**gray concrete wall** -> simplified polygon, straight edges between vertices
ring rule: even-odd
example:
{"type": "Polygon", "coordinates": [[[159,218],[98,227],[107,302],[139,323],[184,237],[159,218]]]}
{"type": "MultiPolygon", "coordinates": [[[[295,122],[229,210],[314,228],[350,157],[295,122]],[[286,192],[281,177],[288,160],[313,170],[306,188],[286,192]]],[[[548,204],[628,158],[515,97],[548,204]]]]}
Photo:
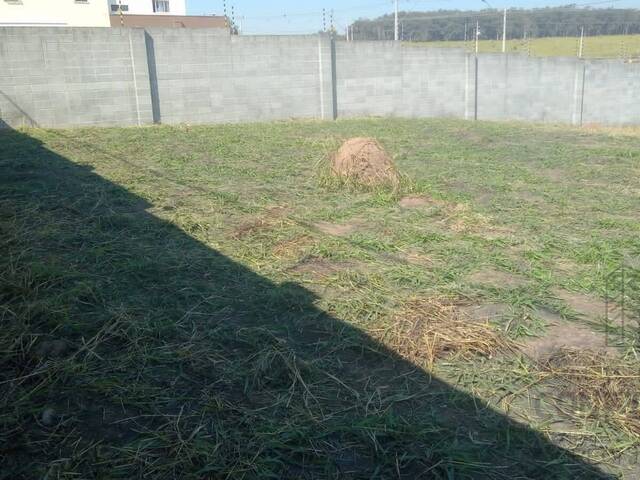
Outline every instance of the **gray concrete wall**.
{"type": "Polygon", "coordinates": [[[427,49],[409,46],[402,49],[402,86],[403,98],[401,115],[413,117],[447,117],[472,118],[474,78],[473,73],[473,65],[467,55],[461,50],[427,49]]]}
{"type": "Polygon", "coordinates": [[[640,124],[640,63],[624,63],[617,61],[604,60],[606,61],[587,61],[584,66],[584,94],[583,123],[622,124],[636,125],[640,124]]]}
{"type": "Polygon", "coordinates": [[[336,66],[338,117],[402,115],[402,49],[400,45],[393,42],[336,42],[336,66]]]}
{"type": "Polygon", "coordinates": [[[475,56],[460,50],[413,47],[392,42],[333,42],[326,36],[220,36],[218,32],[205,29],[149,29],[0,27],[0,123],[16,126],[133,125],[153,123],[204,123],[257,121],[294,118],[325,118],[367,116],[446,117],[576,123],[640,124],[640,65],[615,61],[583,61],[571,58],[531,58],[521,55],[479,54],[476,93],[475,56]]]}
{"type": "Polygon", "coordinates": [[[584,61],[574,58],[532,58],[518,54],[479,54],[478,59],[477,106],[476,101],[475,55],[460,50],[425,48],[394,44],[394,42],[341,42],[337,48],[337,66],[338,115],[347,117],[370,116],[437,117],[475,118],[489,120],[518,120],[567,123],[640,124],[640,63],[624,63],[619,60],[584,61]]]}
{"type": "Polygon", "coordinates": [[[579,118],[579,98],[581,94],[582,68],[581,62],[576,59],[566,58],[531,58],[521,55],[484,54],[479,57],[478,74],[478,119],[501,120],[509,119],[548,122],[576,123],[579,118]]]}
{"type": "Polygon", "coordinates": [[[473,72],[469,70],[468,57],[464,52],[456,50],[430,49],[405,46],[392,42],[337,42],[337,82],[338,116],[347,117],[371,116],[434,117],[468,117],[473,87],[473,72]]]}
{"type": "Polygon", "coordinates": [[[149,82],[143,31],[135,29],[32,27],[0,27],[0,120],[11,126],[34,125],[46,126],[95,125],[135,125],[151,122],[151,98],[149,92],[149,82]]]}
{"type": "Polygon", "coordinates": [[[166,123],[199,123],[256,121],[293,118],[332,118],[331,99],[331,65],[330,42],[329,37],[307,36],[221,36],[213,34],[205,29],[148,29],[155,53],[160,121],[166,123]]]}

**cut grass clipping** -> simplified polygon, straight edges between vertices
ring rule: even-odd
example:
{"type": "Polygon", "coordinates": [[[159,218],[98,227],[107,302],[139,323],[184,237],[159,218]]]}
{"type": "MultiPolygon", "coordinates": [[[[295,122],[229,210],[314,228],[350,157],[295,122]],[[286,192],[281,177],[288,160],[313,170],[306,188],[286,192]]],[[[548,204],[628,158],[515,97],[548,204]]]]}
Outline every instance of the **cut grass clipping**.
{"type": "Polygon", "coordinates": [[[512,349],[510,342],[493,329],[488,323],[473,321],[453,304],[433,299],[413,299],[407,303],[401,312],[397,314],[392,325],[381,332],[381,340],[404,357],[421,367],[432,369],[437,359],[453,355],[467,357],[478,355],[490,358],[499,352],[512,349]]]}
{"type": "Polygon", "coordinates": [[[563,349],[554,354],[542,365],[541,374],[543,378],[562,397],[578,403],[579,407],[573,409],[572,414],[591,418],[608,419],[633,436],[640,437],[640,369],[636,364],[595,351],[570,349],[563,349]]]}

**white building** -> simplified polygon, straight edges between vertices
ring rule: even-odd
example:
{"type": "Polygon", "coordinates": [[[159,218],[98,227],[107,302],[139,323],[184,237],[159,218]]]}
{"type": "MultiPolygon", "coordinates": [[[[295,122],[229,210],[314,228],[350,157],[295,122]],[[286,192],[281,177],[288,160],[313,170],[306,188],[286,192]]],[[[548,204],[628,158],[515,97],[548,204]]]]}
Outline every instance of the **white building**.
{"type": "Polygon", "coordinates": [[[117,14],[120,4],[124,14],[139,15],[166,14],[164,15],[186,15],[186,0],[109,0],[111,14],[117,14]]]}
{"type": "Polygon", "coordinates": [[[123,14],[166,15],[186,15],[186,0],[0,0],[0,26],[100,26],[107,27],[111,26],[110,15],[118,13],[120,2],[123,14]]]}

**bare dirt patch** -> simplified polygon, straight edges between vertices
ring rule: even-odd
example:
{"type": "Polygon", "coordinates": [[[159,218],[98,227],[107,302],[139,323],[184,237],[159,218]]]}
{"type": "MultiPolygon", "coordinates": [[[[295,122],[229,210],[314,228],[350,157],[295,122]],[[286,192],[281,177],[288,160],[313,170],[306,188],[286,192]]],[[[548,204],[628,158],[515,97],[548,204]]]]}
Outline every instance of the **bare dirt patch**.
{"type": "Polygon", "coordinates": [[[526,286],[528,281],[525,277],[515,274],[490,268],[485,268],[472,274],[467,277],[467,281],[476,284],[480,284],[496,288],[504,288],[511,289],[526,286]]]}
{"type": "Polygon", "coordinates": [[[505,317],[509,314],[510,308],[509,304],[499,303],[489,303],[491,304],[468,305],[460,306],[459,311],[465,316],[471,320],[477,322],[483,322],[499,320],[505,317]]]}
{"type": "Polygon", "coordinates": [[[399,174],[393,163],[392,159],[376,139],[363,137],[357,137],[345,141],[333,157],[331,161],[331,170],[334,175],[367,186],[374,186],[385,185],[398,186],[400,179],[399,174]]]}
{"type": "Polygon", "coordinates": [[[420,252],[411,250],[405,252],[399,253],[397,256],[402,260],[412,265],[423,266],[433,266],[435,262],[433,258],[420,252]]]}
{"type": "Polygon", "coordinates": [[[506,227],[488,225],[480,230],[480,235],[487,240],[504,240],[509,239],[513,237],[515,232],[511,229],[506,227]]]}
{"type": "Polygon", "coordinates": [[[287,217],[292,211],[289,207],[283,206],[273,206],[268,208],[267,208],[262,216],[252,218],[236,226],[232,232],[232,237],[235,239],[241,239],[252,235],[264,230],[268,230],[276,226],[281,225],[288,221],[287,217]]]}
{"type": "Polygon", "coordinates": [[[564,319],[556,312],[550,309],[544,308],[537,308],[534,312],[535,316],[543,320],[546,325],[555,325],[564,322],[564,319]]]}
{"type": "Polygon", "coordinates": [[[592,330],[588,327],[560,320],[555,324],[550,326],[543,336],[529,339],[521,343],[521,351],[528,356],[537,360],[544,359],[563,349],[587,350],[609,352],[615,352],[615,349],[606,346],[606,340],[605,336],[592,330]]]}
{"type": "Polygon", "coordinates": [[[281,218],[285,217],[290,214],[293,213],[293,209],[288,206],[284,205],[278,205],[267,208],[265,212],[265,216],[272,218],[281,218]]]}
{"type": "Polygon", "coordinates": [[[398,203],[399,206],[403,208],[416,208],[425,206],[441,204],[443,202],[439,202],[429,197],[422,195],[410,195],[402,198],[398,203]]]}
{"type": "Polygon", "coordinates": [[[568,305],[574,311],[590,320],[600,320],[604,318],[606,311],[606,306],[604,301],[595,297],[586,294],[575,292],[571,292],[561,289],[554,289],[553,294],[568,305]]]}
{"type": "Polygon", "coordinates": [[[259,231],[267,229],[271,226],[271,222],[264,218],[257,218],[243,223],[239,225],[233,230],[232,235],[233,239],[242,239],[249,236],[253,235],[259,231]]]}
{"type": "Polygon", "coordinates": [[[294,258],[299,256],[314,243],[314,239],[308,235],[300,235],[293,238],[287,239],[277,243],[272,249],[272,253],[279,258],[294,258]]]}
{"type": "Polygon", "coordinates": [[[554,270],[563,275],[572,275],[576,273],[580,270],[580,266],[576,263],[570,260],[562,258],[557,258],[552,261],[552,266],[554,270]]]}
{"type": "Polygon", "coordinates": [[[554,168],[541,169],[540,173],[545,177],[555,182],[564,182],[567,178],[567,173],[564,169],[554,168]]]}
{"type": "Polygon", "coordinates": [[[334,275],[341,271],[353,270],[357,266],[349,262],[334,262],[323,258],[315,257],[311,257],[299,263],[290,269],[288,270],[291,272],[301,274],[310,274],[314,276],[323,277],[334,275]]]}
{"type": "Polygon", "coordinates": [[[534,204],[541,204],[545,202],[545,198],[543,196],[533,193],[529,191],[524,190],[516,193],[515,198],[524,202],[534,204]]]}
{"type": "Polygon", "coordinates": [[[349,235],[357,230],[361,227],[361,222],[355,221],[339,224],[324,221],[320,221],[313,224],[315,228],[316,228],[322,232],[330,235],[341,236],[349,235]]]}

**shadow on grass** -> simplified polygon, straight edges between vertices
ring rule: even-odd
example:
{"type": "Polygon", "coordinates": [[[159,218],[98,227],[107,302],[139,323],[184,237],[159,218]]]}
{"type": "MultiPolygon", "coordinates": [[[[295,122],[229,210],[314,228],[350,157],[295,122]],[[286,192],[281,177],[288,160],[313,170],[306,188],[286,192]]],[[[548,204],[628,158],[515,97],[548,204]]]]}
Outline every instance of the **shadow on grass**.
{"type": "Polygon", "coordinates": [[[197,241],[181,229],[148,213],[148,202],[51,151],[24,133],[7,130],[0,132],[0,379],[0,478],[55,478],[75,475],[84,478],[448,478],[607,478],[603,473],[529,429],[514,422],[471,397],[410,364],[362,332],[314,307],[314,294],[295,284],[275,284],[197,241]]]}

